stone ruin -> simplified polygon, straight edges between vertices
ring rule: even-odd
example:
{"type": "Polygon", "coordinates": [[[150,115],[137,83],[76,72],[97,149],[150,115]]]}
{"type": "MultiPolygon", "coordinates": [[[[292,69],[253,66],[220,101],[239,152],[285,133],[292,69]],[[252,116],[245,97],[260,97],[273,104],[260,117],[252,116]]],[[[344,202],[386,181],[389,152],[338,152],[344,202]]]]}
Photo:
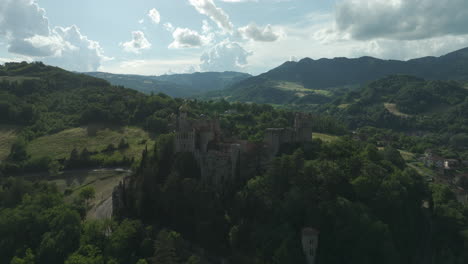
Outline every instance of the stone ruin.
{"type": "Polygon", "coordinates": [[[265,166],[279,152],[281,145],[288,143],[299,143],[312,141],[312,123],[310,115],[301,113],[296,114],[293,128],[268,128],[265,133],[264,142],[260,145],[243,140],[238,140],[223,138],[218,118],[210,119],[204,116],[196,120],[188,119],[188,107],[184,105],[179,108],[179,115],[175,121],[175,137],[174,148],[176,153],[185,152],[192,153],[200,166],[202,181],[207,185],[215,186],[221,189],[228,186],[242,177],[248,179],[248,175],[255,174],[256,168],[265,166]],[[260,153],[261,160],[257,159],[260,153]]]}

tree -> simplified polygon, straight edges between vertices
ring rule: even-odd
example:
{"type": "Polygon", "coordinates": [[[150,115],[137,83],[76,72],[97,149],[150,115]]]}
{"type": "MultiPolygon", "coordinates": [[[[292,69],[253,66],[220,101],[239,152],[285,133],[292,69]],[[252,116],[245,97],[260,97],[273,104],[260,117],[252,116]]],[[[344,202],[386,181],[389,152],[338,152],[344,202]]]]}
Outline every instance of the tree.
{"type": "Polygon", "coordinates": [[[58,161],[54,160],[50,162],[48,166],[48,171],[50,176],[54,177],[59,175],[61,170],[64,168],[62,166],[58,161]]]}
{"type": "Polygon", "coordinates": [[[15,257],[11,260],[10,264],[35,264],[35,257],[31,249],[29,247],[26,251],[24,258],[15,257]]]}
{"type": "Polygon", "coordinates": [[[68,257],[68,258],[65,262],[65,264],[104,264],[104,259],[99,249],[95,247],[90,245],[85,245],[87,246],[81,246],[79,250],[68,257]]]}
{"type": "Polygon", "coordinates": [[[135,220],[131,220],[125,219],[115,228],[109,238],[107,245],[106,253],[116,259],[120,263],[131,263],[132,261],[136,261],[135,257],[140,247],[140,242],[142,238],[142,226],[141,222],[135,220]]]}
{"type": "Polygon", "coordinates": [[[386,146],[383,152],[383,158],[391,162],[397,167],[400,169],[404,169],[406,165],[406,163],[405,161],[398,150],[390,146],[386,146]]]}
{"type": "Polygon", "coordinates": [[[122,138],[119,143],[118,148],[120,150],[126,149],[129,148],[129,143],[123,138],[122,138]]]}
{"type": "Polygon", "coordinates": [[[28,159],[28,157],[26,149],[27,144],[25,140],[23,139],[19,139],[12,145],[10,153],[8,157],[8,160],[15,162],[19,162],[24,161],[28,159]]]}
{"type": "Polygon", "coordinates": [[[95,190],[93,187],[89,186],[87,187],[85,187],[80,191],[79,196],[80,199],[85,202],[86,208],[90,209],[89,208],[89,201],[95,198],[95,190]]]}

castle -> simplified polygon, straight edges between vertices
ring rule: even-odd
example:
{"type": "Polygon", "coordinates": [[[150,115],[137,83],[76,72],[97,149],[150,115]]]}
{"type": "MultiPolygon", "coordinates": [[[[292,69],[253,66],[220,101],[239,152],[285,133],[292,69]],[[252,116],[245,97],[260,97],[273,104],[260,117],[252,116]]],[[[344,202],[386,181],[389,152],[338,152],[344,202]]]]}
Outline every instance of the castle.
{"type": "Polygon", "coordinates": [[[278,153],[282,144],[289,143],[295,143],[308,142],[312,141],[312,123],[311,116],[307,114],[301,113],[296,113],[295,117],[294,126],[293,128],[268,128],[265,133],[264,141],[268,149],[268,153],[274,156],[278,153]]]}
{"type": "Polygon", "coordinates": [[[188,152],[192,153],[200,166],[202,180],[206,185],[225,186],[233,181],[239,174],[239,161],[241,153],[241,143],[237,142],[233,142],[223,141],[220,125],[218,119],[209,119],[204,116],[197,120],[192,120],[188,119],[188,108],[185,104],[179,108],[179,115],[176,121],[176,129],[174,145],[175,153],[184,152],[188,152]]]}
{"type": "Polygon", "coordinates": [[[223,137],[218,118],[210,119],[202,115],[200,119],[194,120],[188,118],[189,109],[187,105],[182,105],[179,109],[179,114],[175,122],[175,135],[174,148],[176,153],[185,152],[192,153],[200,166],[202,182],[207,185],[216,186],[219,190],[228,186],[237,180],[242,176],[247,177],[251,174],[255,174],[255,168],[259,166],[264,167],[264,164],[269,162],[279,151],[281,146],[286,143],[294,143],[307,142],[312,140],[312,128],[311,117],[306,114],[297,113],[295,119],[293,128],[268,128],[265,133],[264,142],[258,146],[258,144],[242,140],[228,139],[223,137]],[[256,155],[260,149],[263,159],[259,161],[252,157],[256,155]]]}

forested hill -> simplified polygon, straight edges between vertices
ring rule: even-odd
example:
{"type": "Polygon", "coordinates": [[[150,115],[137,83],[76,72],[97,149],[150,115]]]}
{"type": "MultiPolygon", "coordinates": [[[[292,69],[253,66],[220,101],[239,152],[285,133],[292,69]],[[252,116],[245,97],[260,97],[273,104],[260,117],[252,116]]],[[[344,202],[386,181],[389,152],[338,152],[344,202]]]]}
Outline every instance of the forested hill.
{"type": "Polygon", "coordinates": [[[89,76],[66,71],[56,67],[47,66],[41,63],[7,63],[0,67],[0,112],[0,123],[5,124],[19,126],[27,128],[24,132],[26,137],[34,137],[63,130],[66,128],[73,127],[92,122],[103,122],[119,124],[130,124],[136,109],[145,99],[145,95],[133,90],[112,86],[107,81],[89,76]]]}
{"type": "Polygon", "coordinates": [[[430,80],[468,80],[468,47],[445,55],[440,57],[425,57],[406,61],[390,60],[383,60],[371,57],[364,57],[353,59],[344,58],[324,59],[314,60],[306,57],[298,62],[287,62],[280,66],[260,76],[268,79],[295,82],[301,83],[304,87],[313,89],[334,87],[346,85],[361,84],[381,78],[387,75],[403,74],[404,75],[411,75],[430,80]]]}
{"type": "Polygon", "coordinates": [[[347,90],[351,87],[359,86],[389,75],[410,75],[430,80],[449,80],[468,81],[468,47],[440,57],[426,57],[407,61],[385,60],[369,57],[364,57],[353,59],[344,58],[324,59],[315,60],[308,58],[303,59],[298,62],[287,62],[278,67],[258,76],[250,78],[236,84],[230,89],[215,94],[211,94],[207,97],[224,97],[234,101],[246,101],[281,104],[320,104],[331,100],[330,94],[323,91],[333,92],[347,90]]]}
{"type": "Polygon", "coordinates": [[[459,83],[454,81],[430,81],[410,76],[390,76],[367,84],[359,91],[352,91],[334,101],[331,108],[325,107],[321,110],[332,112],[339,116],[352,127],[356,128],[369,125],[379,127],[390,128],[396,130],[421,130],[441,133],[448,132],[453,133],[468,132],[468,94],[468,90],[459,83]]]}
{"type": "Polygon", "coordinates": [[[146,93],[159,93],[161,92],[174,97],[188,97],[215,90],[222,90],[229,87],[233,84],[248,78],[252,76],[248,74],[236,72],[210,72],[186,74],[178,74],[155,76],[132,75],[120,74],[115,74],[100,72],[90,72],[84,74],[104,79],[115,85],[120,85],[146,93]]]}

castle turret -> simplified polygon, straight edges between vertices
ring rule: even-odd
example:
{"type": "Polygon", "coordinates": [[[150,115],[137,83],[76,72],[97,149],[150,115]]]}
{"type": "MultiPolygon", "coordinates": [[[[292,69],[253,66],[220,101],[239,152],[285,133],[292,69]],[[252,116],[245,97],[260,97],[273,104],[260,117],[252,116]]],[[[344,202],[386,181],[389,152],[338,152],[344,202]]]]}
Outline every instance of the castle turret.
{"type": "Polygon", "coordinates": [[[307,264],[314,264],[316,259],[318,243],[319,235],[319,231],[313,228],[303,228],[301,236],[302,234],[301,240],[304,254],[306,258],[307,262],[307,264]]]}
{"type": "Polygon", "coordinates": [[[296,113],[295,117],[294,128],[296,134],[296,138],[295,141],[298,142],[308,142],[312,141],[312,131],[313,133],[312,119],[310,115],[309,114],[301,113],[296,113]]]}

